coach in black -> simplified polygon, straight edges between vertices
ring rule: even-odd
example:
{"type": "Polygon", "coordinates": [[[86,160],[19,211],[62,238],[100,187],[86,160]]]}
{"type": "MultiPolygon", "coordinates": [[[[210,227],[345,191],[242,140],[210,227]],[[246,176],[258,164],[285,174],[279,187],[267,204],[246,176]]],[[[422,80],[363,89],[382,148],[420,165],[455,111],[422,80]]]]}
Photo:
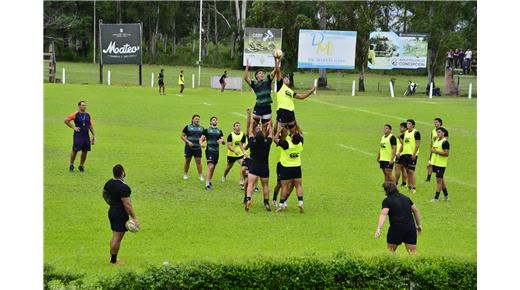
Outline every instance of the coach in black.
{"type": "Polygon", "coordinates": [[[417,233],[421,233],[422,229],[420,223],[420,213],[418,209],[411,200],[410,198],[398,192],[395,182],[387,181],[382,185],[387,196],[382,203],[382,207],[377,228],[375,234],[375,238],[378,238],[381,234],[381,230],[387,215],[389,216],[390,225],[387,236],[387,245],[390,252],[395,253],[397,246],[404,242],[407,250],[411,254],[415,254],[416,252],[417,233]]]}
{"type": "Polygon", "coordinates": [[[108,180],[105,184],[103,191],[103,197],[109,206],[108,216],[113,234],[110,244],[110,263],[117,264],[121,264],[117,258],[117,256],[121,242],[127,229],[126,224],[130,216],[138,229],[139,227],[139,223],[137,219],[130,199],[131,189],[125,182],[124,184],[125,172],[123,166],[118,164],[113,167],[113,179],[108,180]]]}

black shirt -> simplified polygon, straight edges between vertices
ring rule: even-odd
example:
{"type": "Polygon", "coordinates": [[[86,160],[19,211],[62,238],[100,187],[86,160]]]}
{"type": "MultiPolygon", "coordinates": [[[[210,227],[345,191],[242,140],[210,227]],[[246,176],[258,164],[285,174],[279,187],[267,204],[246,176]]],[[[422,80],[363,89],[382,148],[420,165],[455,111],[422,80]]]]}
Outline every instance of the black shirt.
{"type": "Polygon", "coordinates": [[[256,138],[254,137],[249,137],[249,141],[248,145],[250,146],[251,156],[251,158],[254,163],[261,164],[268,164],[268,160],[270,148],[270,146],[272,142],[272,138],[268,137],[263,141],[265,142],[257,142],[256,138]]]}
{"type": "Polygon", "coordinates": [[[400,193],[396,193],[388,196],[383,200],[382,204],[382,208],[389,208],[389,214],[388,212],[389,217],[390,225],[395,224],[415,224],[411,209],[413,203],[410,198],[400,193]]]}
{"type": "Polygon", "coordinates": [[[224,80],[227,76],[226,74],[223,74],[219,80],[219,82],[223,82],[224,80]]]}
{"type": "Polygon", "coordinates": [[[125,198],[130,196],[131,190],[129,186],[120,180],[115,179],[111,179],[106,182],[104,187],[104,191],[106,191],[106,196],[104,192],[104,197],[106,201],[110,206],[110,210],[125,210],[121,198],[125,198]]]}

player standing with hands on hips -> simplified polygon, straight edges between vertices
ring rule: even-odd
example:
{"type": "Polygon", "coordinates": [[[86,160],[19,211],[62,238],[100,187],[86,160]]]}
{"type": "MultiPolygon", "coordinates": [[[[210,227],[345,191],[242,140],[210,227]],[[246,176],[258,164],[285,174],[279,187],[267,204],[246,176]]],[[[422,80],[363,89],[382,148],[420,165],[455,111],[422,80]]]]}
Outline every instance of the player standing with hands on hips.
{"type": "Polygon", "coordinates": [[[82,151],[81,155],[80,164],[78,168],[80,172],[84,172],[84,164],[86,160],[88,151],[92,150],[91,149],[91,144],[94,145],[96,140],[94,129],[90,113],[86,113],[86,102],[81,100],[78,104],[78,111],[71,114],[64,119],[64,123],[74,131],[73,136],[73,143],[72,150],[70,156],[70,160],[69,171],[72,172],[74,171],[74,164],[76,156],[78,151],[82,151]],[[92,133],[92,140],[90,140],[89,131],[92,133]],[[75,121],[73,125],[71,121],[75,121]]]}

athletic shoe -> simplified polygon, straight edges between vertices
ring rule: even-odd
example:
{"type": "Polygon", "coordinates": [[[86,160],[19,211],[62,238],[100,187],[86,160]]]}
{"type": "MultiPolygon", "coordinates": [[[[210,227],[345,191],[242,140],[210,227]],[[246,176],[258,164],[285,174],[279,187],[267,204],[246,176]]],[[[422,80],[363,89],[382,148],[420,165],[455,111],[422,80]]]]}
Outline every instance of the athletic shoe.
{"type": "Polygon", "coordinates": [[[435,198],[433,199],[429,202],[435,203],[439,202],[437,201],[439,200],[435,198]]]}
{"type": "Polygon", "coordinates": [[[84,166],[80,165],[78,168],[78,169],[80,172],[84,172],[84,166]]]}
{"type": "Polygon", "coordinates": [[[445,195],[444,200],[445,202],[446,200],[446,202],[450,200],[448,196],[447,198],[445,195]]]}
{"type": "Polygon", "coordinates": [[[252,206],[252,202],[253,201],[249,200],[247,202],[246,200],[245,209],[246,211],[250,211],[249,210],[252,206]]]}
{"type": "Polygon", "coordinates": [[[254,191],[257,192],[259,192],[259,188],[258,187],[259,186],[255,187],[254,191]]]}
{"type": "Polygon", "coordinates": [[[241,184],[240,186],[241,190],[244,190],[245,188],[244,184],[241,184]]]}
{"type": "Polygon", "coordinates": [[[74,165],[70,165],[69,168],[69,172],[73,172],[74,170],[74,165]]]}
{"type": "Polygon", "coordinates": [[[298,204],[298,206],[301,214],[302,213],[304,212],[304,208],[303,201],[299,201],[298,204]]]}
{"type": "Polygon", "coordinates": [[[272,200],[272,205],[274,208],[278,208],[278,205],[276,200],[272,200]]]}
{"type": "Polygon", "coordinates": [[[186,174],[184,174],[183,177],[184,180],[187,180],[188,179],[188,175],[186,174]]]}
{"type": "Polygon", "coordinates": [[[268,204],[264,204],[264,208],[268,211],[271,211],[271,208],[269,204],[267,203],[268,204]]]}
{"type": "Polygon", "coordinates": [[[410,188],[409,193],[414,194],[416,194],[416,189],[411,189],[410,188]]]}
{"type": "Polygon", "coordinates": [[[200,174],[199,179],[201,181],[205,181],[205,179],[202,174],[201,176],[200,174]]]}
{"type": "Polygon", "coordinates": [[[221,181],[224,182],[226,181],[226,177],[224,176],[223,175],[221,181]]]}
{"type": "Polygon", "coordinates": [[[280,203],[277,210],[275,211],[279,212],[284,211],[287,207],[285,203],[280,203]]]}

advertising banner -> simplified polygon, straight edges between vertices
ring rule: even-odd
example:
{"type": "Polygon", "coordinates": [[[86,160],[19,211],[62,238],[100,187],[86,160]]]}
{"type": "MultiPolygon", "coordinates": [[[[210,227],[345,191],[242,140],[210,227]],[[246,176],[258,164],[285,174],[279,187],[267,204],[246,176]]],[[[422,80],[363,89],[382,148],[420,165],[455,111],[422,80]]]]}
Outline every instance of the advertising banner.
{"type": "Polygon", "coordinates": [[[282,42],[282,29],[268,28],[247,28],[246,26],[244,33],[244,42],[243,63],[244,67],[249,59],[249,65],[256,67],[274,67],[274,58],[272,55],[273,50],[277,48],[281,50],[282,42]]]}
{"type": "Polygon", "coordinates": [[[101,57],[101,64],[141,64],[142,53],[141,36],[141,24],[100,24],[100,37],[101,47],[100,51],[101,57]]]}
{"type": "Polygon", "coordinates": [[[373,69],[381,69],[385,70],[398,69],[411,69],[426,68],[427,63],[428,43],[428,35],[424,34],[410,33],[397,35],[395,32],[371,32],[369,39],[368,68],[373,69]]]}
{"type": "Polygon", "coordinates": [[[357,32],[353,31],[340,31],[318,30],[299,30],[298,60],[297,68],[318,68],[341,69],[354,69],[355,65],[355,57],[357,32]]]}

